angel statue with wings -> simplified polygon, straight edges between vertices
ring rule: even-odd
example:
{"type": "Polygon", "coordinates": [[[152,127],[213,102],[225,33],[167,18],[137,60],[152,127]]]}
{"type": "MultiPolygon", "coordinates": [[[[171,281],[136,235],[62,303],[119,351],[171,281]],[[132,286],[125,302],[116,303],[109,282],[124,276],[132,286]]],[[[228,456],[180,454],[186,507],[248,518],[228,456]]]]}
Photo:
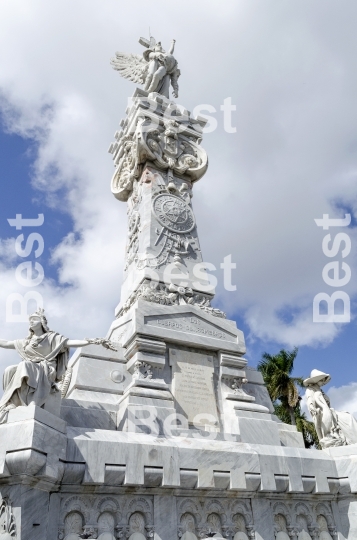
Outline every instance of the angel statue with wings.
{"type": "Polygon", "coordinates": [[[139,38],[139,43],[146,48],[142,56],[117,52],[115,56],[111,61],[111,65],[115,70],[119,71],[120,75],[136,83],[144,85],[144,89],[149,93],[156,92],[169,99],[169,94],[170,82],[173,88],[173,97],[178,98],[178,79],[180,75],[177,61],[173,55],[175,44],[175,40],[173,40],[168,53],[162,48],[161,42],[157,42],[152,36],[149,41],[144,38],[139,38]]]}
{"type": "Polygon", "coordinates": [[[0,424],[6,422],[7,414],[10,410],[19,406],[35,405],[42,407],[46,402],[50,394],[61,391],[61,382],[67,370],[70,348],[84,347],[90,344],[101,345],[109,349],[116,350],[110,341],[100,338],[77,340],[70,340],[56,332],[50,330],[43,309],[40,308],[29,317],[29,333],[27,338],[13,341],[0,340],[0,348],[15,349],[19,355],[22,361],[17,365],[6,368],[3,377],[3,385],[4,393],[0,401],[0,424]]]}

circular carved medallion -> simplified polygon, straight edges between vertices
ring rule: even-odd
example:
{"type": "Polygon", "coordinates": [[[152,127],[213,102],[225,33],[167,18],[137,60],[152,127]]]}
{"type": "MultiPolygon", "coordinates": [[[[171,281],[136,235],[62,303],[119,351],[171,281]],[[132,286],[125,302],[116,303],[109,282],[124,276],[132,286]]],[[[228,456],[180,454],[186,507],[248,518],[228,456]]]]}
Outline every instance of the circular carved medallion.
{"type": "Polygon", "coordinates": [[[169,194],[160,194],[153,200],[153,212],[160,223],[169,230],[178,233],[187,233],[193,230],[195,226],[195,220],[193,212],[187,203],[177,196],[169,194]]]}
{"type": "Polygon", "coordinates": [[[121,383],[124,379],[124,378],[123,374],[119,371],[117,370],[113,370],[110,374],[111,380],[116,383],[121,383]]]}

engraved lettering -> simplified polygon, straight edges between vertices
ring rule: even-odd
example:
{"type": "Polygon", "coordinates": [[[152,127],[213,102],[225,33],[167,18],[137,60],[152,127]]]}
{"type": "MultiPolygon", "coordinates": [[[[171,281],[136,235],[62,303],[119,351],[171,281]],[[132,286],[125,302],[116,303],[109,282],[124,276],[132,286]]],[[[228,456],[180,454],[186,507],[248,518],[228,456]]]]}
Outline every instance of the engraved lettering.
{"type": "Polygon", "coordinates": [[[160,318],[156,316],[157,317],[145,317],[145,324],[158,327],[165,328],[169,330],[194,334],[204,336],[211,338],[233,342],[237,342],[237,339],[235,335],[226,332],[218,328],[203,320],[201,320],[195,317],[187,317],[183,316],[179,317],[167,317],[161,316],[160,318]]]}
{"type": "MultiPolygon", "coordinates": [[[[204,354],[180,350],[170,351],[170,359],[172,363],[173,373],[173,384],[172,389],[177,403],[188,419],[189,423],[192,423],[197,415],[210,415],[217,419],[213,424],[217,426],[218,418],[216,400],[213,383],[213,376],[214,370],[212,358],[204,354]]],[[[203,424],[213,423],[208,420],[202,419],[203,424]]]]}

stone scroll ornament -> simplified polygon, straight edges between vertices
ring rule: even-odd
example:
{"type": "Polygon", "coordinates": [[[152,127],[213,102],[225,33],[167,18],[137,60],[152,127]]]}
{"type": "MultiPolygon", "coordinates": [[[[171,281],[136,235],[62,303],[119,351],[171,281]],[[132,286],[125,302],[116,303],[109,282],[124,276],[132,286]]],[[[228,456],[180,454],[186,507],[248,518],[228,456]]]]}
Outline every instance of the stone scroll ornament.
{"type": "Polygon", "coordinates": [[[69,386],[68,375],[68,368],[69,352],[71,348],[85,347],[90,344],[101,345],[109,349],[115,349],[112,343],[102,338],[79,340],[70,340],[55,331],[50,330],[44,311],[41,307],[29,317],[29,333],[26,338],[13,341],[0,340],[0,348],[15,349],[22,360],[18,365],[6,367],[3,379],[4,393],[0,401],[0,423],[6,422],[9,411],[19,406],[35,405],[42,407],[53,393],[60,392],[64,398],[63,387],[69,386]]]}
{"type": "Polygon", "coordinates": [[[134,181],[139,178],[141,171],[141,166],[148,161],[160,171],[167,171],[171,174],[186,175],[192,183],[198,180],[207,172],[208,160],[206,152],[200,145],[202,135],[194,130],[186,133],[180,123],[173,119],[164,119],[160,126],[143,114],[137,121],[134,132],[125,131],[118,142],[112,144],[109,150],[112,154],[116,165],[116,169],[112,179],[111,189],[115,197],[123,202],[127,201],[133,190],[134,181]]]}
{"type": "Polygon", "coordinates": [[[139,42],[145,49],[142,55],[130,54],[120,52],[116,52],[114,57],[111,61],[112,67],[119,72],[121,76],[137,84],[142,84],[147,92],[155,92],[169,98],[170,83],[172,85],[174,98],[178,98],[178,79],[180,75],[177,61],[173,56],[175,45],[175,40],[173,40],[168,52],[163,49],[161,42],[157,42],[152,36],[149,40],[140,37],[139,42]]]}
{"type": "Polygon", "coordinates": [[[326,448],[352,444],[357,443],[357,421],[350,413],[346,412],[337,411],[330,407],[330,401],[327,395],[323,391],[321,387],[327,384],[331,380],[331,376],[314,368],[309,378],[305,379],[303,383],[306,388],[306,394],[307,406],[312,417],[314,423],[321,447],[326,448]]]}

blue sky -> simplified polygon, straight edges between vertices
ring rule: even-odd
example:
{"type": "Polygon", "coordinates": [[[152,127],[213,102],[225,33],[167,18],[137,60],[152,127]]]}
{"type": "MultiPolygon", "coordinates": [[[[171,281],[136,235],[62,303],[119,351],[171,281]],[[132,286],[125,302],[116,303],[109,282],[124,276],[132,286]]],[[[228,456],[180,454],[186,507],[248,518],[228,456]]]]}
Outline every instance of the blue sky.
{"type": "MultiPolygon", "coordinates": [[[[41,230],[41,234],[44,239],[46,250],[43,255],[38,259],[45,268],[45,273],[48,278],[57,279],[57,270],[56,265],[50,264],[48,252],[58,244],[66,234],[72,230],[73,224],[70,216],[66,212],[55,207],[50,208],[46,202],[45,194],[32,186],[32,167],[37,155],[37,143],[14,134],[8,134],[2,124],[0,135],[0,145],[1,149],[0,160],[0,177],[3,188],[0,203],[1,220],[0,227],[0,238],[7,238],[16,237],[19,233],[8,222],[9,218],[13,219],[17,214],[21,214],[25,218],[35,218],[40,214],[45,214],[45,223],[41,230]]],[[[29,228],[27,232],[34,232],[35,228],[29,228]]]]}
{"type": "MultiPolygon", "coordinates": [[[[14,239],[19,233],[9,226],[6,220],[20,213],[29,218],[44,212],[46,221],[41,230],[46,248],[40,259],[45,271],[45,280],[40,287],[52,327],[72,338],[105,334],[113,318],[114,308],[119,301],[127,223],[125,205],[115,200],[109,191],[113,166],[107,150],[135,87],[111,69],[108,61],[116,50],[141,53],[138,37],[147,35],[149,22],[153,33],[166,47],[174,36],[181,71],[179,103],[191,110],[203,108],[205,103],[215,108],[219,128],[204,137],[203,145],[209,154],[210,165],[207,174],[195,187],[193,201],[204,259],[218,265],[229,253],[238,266],[234,277],[237,293],[226,293],[219,285],[216,301],[245,333],[250,364],[256,366],[263,352],[276,353],[283,347],[299,346],[296,374],[306,376],[314,367],[331,373],[337,403],[344,405],[343,396],[349,394],[349,405],[357,413],[357,395],[355,311],[357,259],[356,255],[357,177],[357,38],[354,24],[357,8],[352,0],[338,6],[334,2],[302,0],[298,3],[264,0],[226,0],[225,9],[198,0],[194,5],[185,0],[168,8],[162,0],[150,5],[141,0],[126,8],[124,17],[119,0],[79,0],[63,8],[67,1],[18,0],[3,2],[0,9],[0,175],[2,188],[0,230],[0,321],[3,339],[23,336],[27,325],[5,322],[5,299],[10,292],[24,292],[13,277],[19,260],[14,255],[14,239]],[[352,279],[345,289],[352,299],[352,322],[340,326],[311,323],[312,300],[316,293],[333,291],[322,283],[322,269],[329,260],[322,252],[321,243],[325,233],[313,221],[328,212],[331,217],[342,217],[347,210],[353,214],[353,225],[348,228],[353,250],[346,260],[352,269],[352,279]],[[232,119],[237,133],[224,132],[220,107],[228,96],[236,107],[232,119]]],[[[0,368],[16,360],[11,352],[1,351],[0,368]]]]}

